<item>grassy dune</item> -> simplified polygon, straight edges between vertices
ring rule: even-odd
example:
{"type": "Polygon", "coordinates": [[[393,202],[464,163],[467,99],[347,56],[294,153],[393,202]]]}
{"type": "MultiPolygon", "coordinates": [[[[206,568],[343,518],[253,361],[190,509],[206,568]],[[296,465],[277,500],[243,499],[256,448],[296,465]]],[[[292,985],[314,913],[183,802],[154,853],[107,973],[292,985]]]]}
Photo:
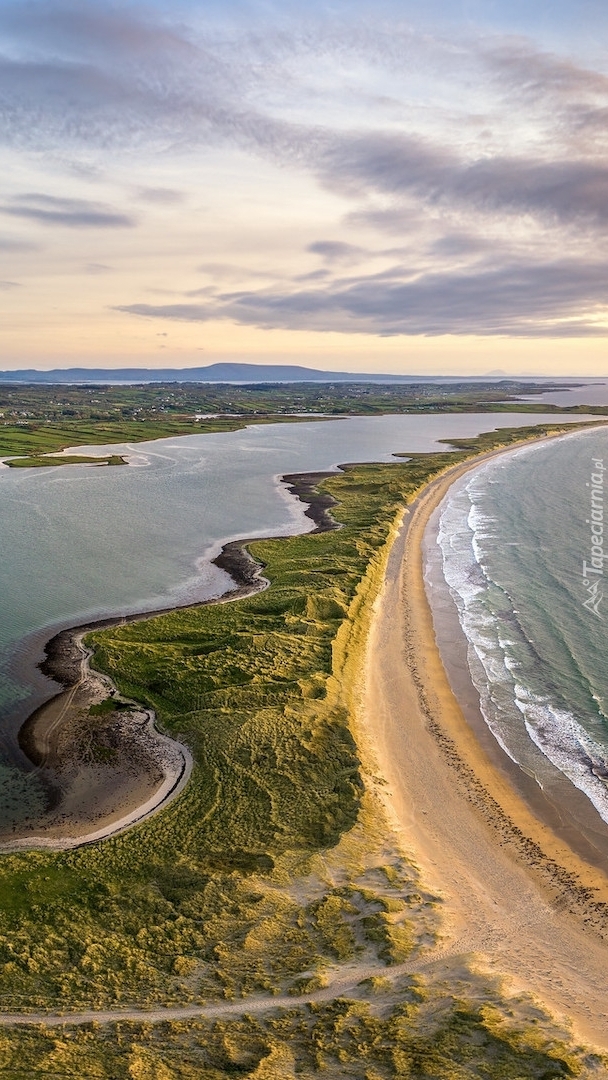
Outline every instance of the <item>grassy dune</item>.
{"type": "MultiPolygon", "coordinates": [[[[533,1025],[511,1016],[506,1020],[499,998],[477,1006],[457,1001],[429,1023],[429,1003],[426,993],[414,983],[404,981],[399,990],[399,1003],[384,1000],[382,988],[372,989],[369,1001],[346,998],[328,1003],[278,1010],[262,1018],[247,1016],[240,1020],[188,1021],[149,1023],[120,1022],[101,1029],[93,1023],[80,1030],[67,1025],[61,1030],[22,1029],[0,1036],[0,1073],[11,1078],[58,1076],[142,1080],[306,1080],[325,1077],[331,1080],[539,1080],[606,1075],[599,1058],[569,1048],[557,1032],[544,1037],[533,1025]]],[[[548,1022],[538,1009],[533,1020],[548,1022]]]]}
{"type": "MultiPolygon", "coordinates": [[[[95,665],[110,675],[121,691],[155,708],[161,728],[189,744],[197,764],[187,789],[165,812],[127,833],[67,854],[13,854],[0,860],[0,990],[4,1011],[233,999],[251,993],[303,993],[321,985],[346,963],[389,971],[432,940],[438,929],[438,902],[421,888],[416,870],[403,859],[361,778],[359,756],[350,728],[372,602],[380,585],[391,534],[404,506],[433,475],[465,457],[548,429],[483,435],[453,454],[420,455],[398,464],[357,466],[322,483],[336,501],[337,531],[250,544],[271,583],[269,590],[239,602],[186,609],[90,635],[95,665]]],[[[133,1024],[65,1030],[16,1029],[0,1034],[0,1074],[9,1076],[196,1077],[213,1080],[237,1076],[266,1080],[298,1076],[340,1076],[374,1080],[390,1077],[545,1077],[587,1075],[583,1056],[543,1037],[526,1019],[518,1029],[503,1025],[498,998],[493,1011],[410,980],[397,989],[376,976],[363,982],[363,1000],[301,1006],[258,1020],[133,1024]]]]}

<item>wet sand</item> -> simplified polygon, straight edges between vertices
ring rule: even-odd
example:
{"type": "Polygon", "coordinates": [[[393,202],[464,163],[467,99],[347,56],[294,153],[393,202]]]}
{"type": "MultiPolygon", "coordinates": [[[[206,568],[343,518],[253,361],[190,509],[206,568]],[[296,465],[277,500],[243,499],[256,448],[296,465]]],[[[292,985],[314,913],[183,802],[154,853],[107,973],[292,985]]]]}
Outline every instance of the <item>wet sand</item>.
{"type": "Polygon", "coordinates": [[[112,681],[89,667],[90,651],[83,644],[84,632],[73,634],[68,664],[66,648],[62,653],[66,664],[63,675],[70,675],[70,686],[34,712],[20,732],[20,745],[42,779],[49,794],[49,804],[44,819],[22,822],[18,826],[0,831],[0,850],[27,848],[68,849],[118,833],[156,812],[182,791],[192,771],[193,763],[189,748],[157,731],[153,711],[118,695],[112,681]],[[107,707],[101,712],[95,712],[103,702],[107,707]]]}
{"type": "Polygon", "coordinates": [[[441,894],[445,903],[445,939],[440,950],[429,955],[429,967],[446,974],[464,962],[478,970],[506,975],[513,990],[537,993],[561,1018],[572,1022],[576,1035],[603,1048],[608,1048],[608,857],[583,858],[584,837],[569,832],[543,820],[541,791],[523,791],[497,753],[481,736],[481,728],[469,722],[454,694],[439,653],[423,575],[423,542],[429,519],[454,480],[484,460],[479,458],[454,468],[427,487],[405,515],[403,528],[392,549],[383,590],[377,604],[368,651],[366,686],[358,739],[371,763],[370,780],[402,838],[403,845],[420,865],[427,885],[441,894]],[[375,771],[385,782],[374,781],[375,771]]]}

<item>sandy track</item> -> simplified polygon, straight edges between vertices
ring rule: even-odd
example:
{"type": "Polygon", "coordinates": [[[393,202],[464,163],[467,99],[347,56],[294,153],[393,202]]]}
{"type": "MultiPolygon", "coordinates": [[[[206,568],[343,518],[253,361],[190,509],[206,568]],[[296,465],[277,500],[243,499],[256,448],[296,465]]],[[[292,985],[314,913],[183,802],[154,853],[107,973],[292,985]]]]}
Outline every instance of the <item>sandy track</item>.
{"type": "Polygon", "coordinates": [[[420,865],[426,885],[439,892],[445,902],[445,942],[426,966],[428,970],[468,955],[474,964],[509,976],[512,989],[534,992],[562,1018],[570,1019],[579,1038],[608,1049],[608,908],[608,880],[602,871],[588,866],[534,816],[476,742],[451,691],[438,651],[423,580],[422,537],[430,516],[454,479],[472,464],[457,467],[427,489],[408,515],[392,550],[383,591],[378,601],[369,645],[363,730],[357,736],[366,744],[387,784],[378,788],[404,844],[420,865]]]}
{"type": "Polygon", "coordinates": [[[358,989],[364,980],[377,975],[394,983],[421,970],[427,966],[413,962],[398,965],[388,968],[383,964],[349,964],[337,967],[330,973],[326,973],[328,984],[308,994],[302,995],[255,995],[230,1001],[217,1001],[206,1004],[198,1004],[140,1007],[118,1007],[102,1010],[89,1010],[76,1012],[0,1014],[0,1028],[4,1027],[40,1024],[50,1027],[66,1025],[109,1024],[121,1021],[146,1022],[178,1021],[188,1019],[217,1019],[255,1015],[280,1009],[293,1009],[307,1004],[331,1001],[344,996],[365,996],[367,991],[358,989]]]}

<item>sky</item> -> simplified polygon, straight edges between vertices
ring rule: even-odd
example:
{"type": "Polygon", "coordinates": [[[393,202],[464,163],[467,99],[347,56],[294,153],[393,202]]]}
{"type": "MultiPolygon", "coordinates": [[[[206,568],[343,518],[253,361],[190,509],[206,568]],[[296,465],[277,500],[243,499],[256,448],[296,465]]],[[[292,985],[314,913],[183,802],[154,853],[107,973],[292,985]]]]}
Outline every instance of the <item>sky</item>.
{"type": "Polygon", "coordinates": [[[208,0],[156,4],[0,0],[0,368],[87,366],[189,367],[224,361],[306,364],[316,369],[415,373],[608,375],[608,6],[604,0],[333,0],[208,0]]]}

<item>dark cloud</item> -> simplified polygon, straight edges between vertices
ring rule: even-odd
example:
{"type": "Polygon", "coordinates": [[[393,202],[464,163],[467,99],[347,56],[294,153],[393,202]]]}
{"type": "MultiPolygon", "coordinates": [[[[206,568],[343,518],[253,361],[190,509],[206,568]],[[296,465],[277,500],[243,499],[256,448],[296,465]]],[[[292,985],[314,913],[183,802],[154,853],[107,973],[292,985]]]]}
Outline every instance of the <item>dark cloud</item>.
{"type": "Polygon", "coordinates": [[[20,283],[12,281],[6,280],[0,280],[0,291],[8,291],[20,287],[20,283]]]}
{"type": "MultiPolygon", "coordinates": [[[[395,197],[414,197],[432,208],[465,208],[472,213],[510,213],[527,214],[569,222],[582,218],[608,223],[608,165],[592,161],[536,161],[530,158],[497,156],[469,162],[452,150],[433,145],[418,137],[378,133],[339,137],[321,154],[319,176],[326,185],[347,195],[360,197],[373,193],[395,197]]],[[[370,213],[393,216],[401,212],[398,206],[370,213]]]]}
{"type": "Polygon", "coordinates": [[[356,260],[367,253],[364,248],[348,243],[336,241],[317,241],[308,245],[307,251],[319,255],[325,259],[330,263],[349,262],[356,260]]]}
{"type": "Polygon", "coordinates": [[[135,219],[128,215],[116,211],[102,204],[83,199],[58,197],[37,193],[19,195],[12,203],[0,207],[2,213],[15,217],[32,220],[46,224],[55,224],[75,228],[114,228],[133,227],[136,223],[135,219]]]}
{"type": "Polygon", "coordinates": [[[293,279],[298,282],[312,281],[319,280],[323,280],[331,276],[329,269],[319,269],[300,275],[298,275],[293,279]]]}
{"type": "Polygon", "coordinates": [[[116,310],[139,316],[195,322],[223,319],[264,328],[365,333],[379,335],[505,335],[531,337],[560,337],[604,335],[606,331],[595,322],[608,303],[608,262],[590,264],[565,260],[558,262],[527,265],[508,264],[493,270],[486,266],[471,272],[422,274],[407,281],[364,277],[315,289],[286,292],[267,290],[223,294],[200,304],[123,305],[116,310]]]}

